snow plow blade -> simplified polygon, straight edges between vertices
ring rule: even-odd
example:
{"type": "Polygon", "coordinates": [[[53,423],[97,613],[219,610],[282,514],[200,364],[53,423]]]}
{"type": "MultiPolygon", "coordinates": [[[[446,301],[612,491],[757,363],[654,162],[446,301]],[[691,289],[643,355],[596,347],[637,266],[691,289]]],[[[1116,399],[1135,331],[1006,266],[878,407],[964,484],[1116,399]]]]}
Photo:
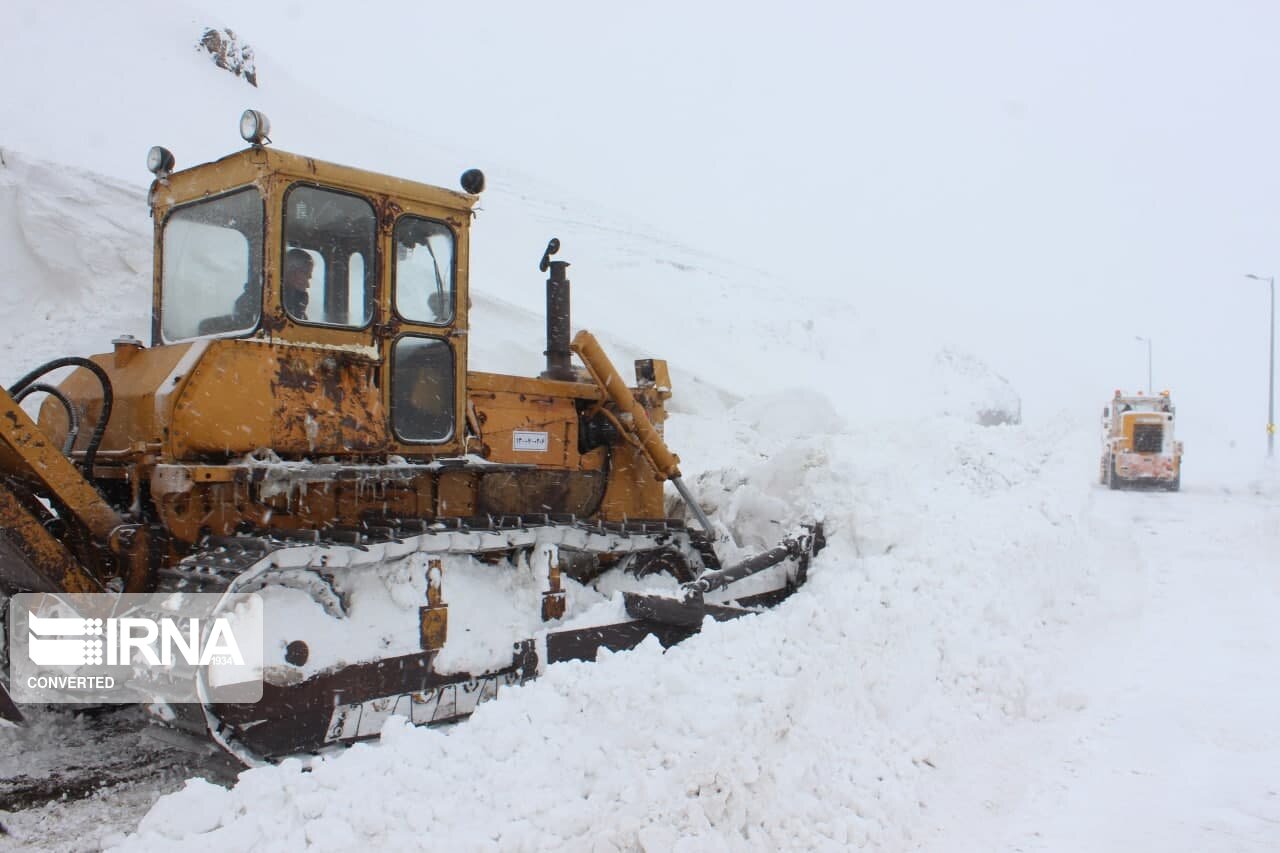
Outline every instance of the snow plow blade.
{"type": "Polygon", "coordinates": [[[786,538],[776,547],[727,569],[705,572],[694,581],[684,584],[680,596],[624,593],[625,608],[632,621],[552,633],[547,636],[547,663],[570,660],[594,661],[600,647],[615,652],[633,648],[652,635],[667,648],[699,632],[706,616],[720,622],[762,612],[786,599],[805,582],[810,559],[825,546],[824,526],[819,523],[805,527],[805,532],[786,538]],[[787,559],[797,560],[796,572],[781,588],[733,600],[730,604],[705,602],[705,595],[777,565],[787,559]]]}

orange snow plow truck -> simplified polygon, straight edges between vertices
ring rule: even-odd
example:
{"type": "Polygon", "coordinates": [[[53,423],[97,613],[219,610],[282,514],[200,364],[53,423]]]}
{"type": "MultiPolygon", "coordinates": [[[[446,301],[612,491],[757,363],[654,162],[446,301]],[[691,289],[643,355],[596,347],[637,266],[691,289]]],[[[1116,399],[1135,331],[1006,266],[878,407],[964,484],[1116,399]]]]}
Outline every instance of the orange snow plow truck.
{"type": "Polygon", "coordinates": [[[1100,467],[1100,481],[1112,489],[1150,487],[1176,491],[1180,488],[1181,463],[1183,452],[1182,443],[1174,439],[1175,409],[1167,390],[1156,396],[1125,396],[1117,389],[1110,405],[1103,409],[1103,445],[1100,467]]]}

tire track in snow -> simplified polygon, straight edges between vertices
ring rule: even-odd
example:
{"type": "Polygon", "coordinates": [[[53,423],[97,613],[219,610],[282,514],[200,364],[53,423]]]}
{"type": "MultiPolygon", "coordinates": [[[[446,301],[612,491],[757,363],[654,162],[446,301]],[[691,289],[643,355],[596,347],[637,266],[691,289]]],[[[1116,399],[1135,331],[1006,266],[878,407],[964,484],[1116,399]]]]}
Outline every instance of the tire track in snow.
{"type": "Polygon", "coordinates": [[[1255,535],[1275,515],[1273,504],[1193,487],[1180,494],[1096,491],[1091,497],[1091,524],[1105,558],[1100,588],[1114,619],[1075,651],[1076,660],[1057,679],[1089,685],[1080,711],[1016,733],[995,745],[1015,780],[1005,788],[1007,799],[977,821],[971,834],[988,839],[985,849],[1053,851],[1062,850],[1264,851],[1280,848],[1280,782],[1273,770],[1280,762],[1280,733],[1274,724],[1280,693],[1271,674],[1280,648],[1280,590],[1275,579],[1274,539],[1255,535]]]}

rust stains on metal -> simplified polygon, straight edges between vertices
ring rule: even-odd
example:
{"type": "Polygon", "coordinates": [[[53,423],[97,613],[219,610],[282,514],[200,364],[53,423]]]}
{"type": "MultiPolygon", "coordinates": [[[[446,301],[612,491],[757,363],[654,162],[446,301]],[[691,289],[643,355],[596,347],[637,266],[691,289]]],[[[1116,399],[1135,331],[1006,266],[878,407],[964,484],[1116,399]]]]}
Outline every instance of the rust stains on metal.
{"type": "Polygon", "coordinates": [[[389,233],[394,226],[395,222],[403,212],[403,207],[394,200],[386,196],[379,195],[372,198],[377,211],[378,221],[383,231],[389,233]]]}
{"type": "Polygon", "coordinates": [[[335,356],[330,356],[321,360],[319,367],[321,389],[326,397],[332,402],[334,406],[340,409],[347,395],[344,389],[344,380],[351,371],[352,365],[335,356]]]}
{"type": "Polygon", "coordinates": [[[284,313],[282,309],[278,309],[273,312],[264,312],[261,322],[261,328],[266,332],[268,336],[273,336],[281,331],[286,327],[287,323],[284,313]]]}
{"type": "Polygon", "coordinates": [[[277,364],[276,383],[280,388],[300,390],[310,394],[315,391],[319,384],[317,378],[306,363],[300,359],[281,358],[277,364]]]}

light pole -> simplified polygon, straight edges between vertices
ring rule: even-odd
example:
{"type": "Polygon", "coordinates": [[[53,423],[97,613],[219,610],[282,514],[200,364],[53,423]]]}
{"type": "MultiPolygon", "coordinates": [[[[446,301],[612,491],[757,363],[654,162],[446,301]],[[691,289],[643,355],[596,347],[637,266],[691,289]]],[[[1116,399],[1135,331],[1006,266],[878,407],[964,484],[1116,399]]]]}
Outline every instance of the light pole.
{"type": "Polygon", "coordinates": [[[1145,337],[1135,336],[1136,341],[1147,343],[1148,353],[1148,374],[1147,393],[1154,396],[1154,391],[1152,383],[1152,339],[1145,337]]]}
{"type": "Polygon", "coordinates": [[[1268,396],[1267,449],[1268,458],[1274,456],[1274,441],[1276,429],[1274,407],[1275,369],[1275,276],[1262,277],[1254,274],[1247,274],[1246,277],[1255,280],[1268,282],[1270,290],[1270,338],[1269,361],[1268,396]]]}

